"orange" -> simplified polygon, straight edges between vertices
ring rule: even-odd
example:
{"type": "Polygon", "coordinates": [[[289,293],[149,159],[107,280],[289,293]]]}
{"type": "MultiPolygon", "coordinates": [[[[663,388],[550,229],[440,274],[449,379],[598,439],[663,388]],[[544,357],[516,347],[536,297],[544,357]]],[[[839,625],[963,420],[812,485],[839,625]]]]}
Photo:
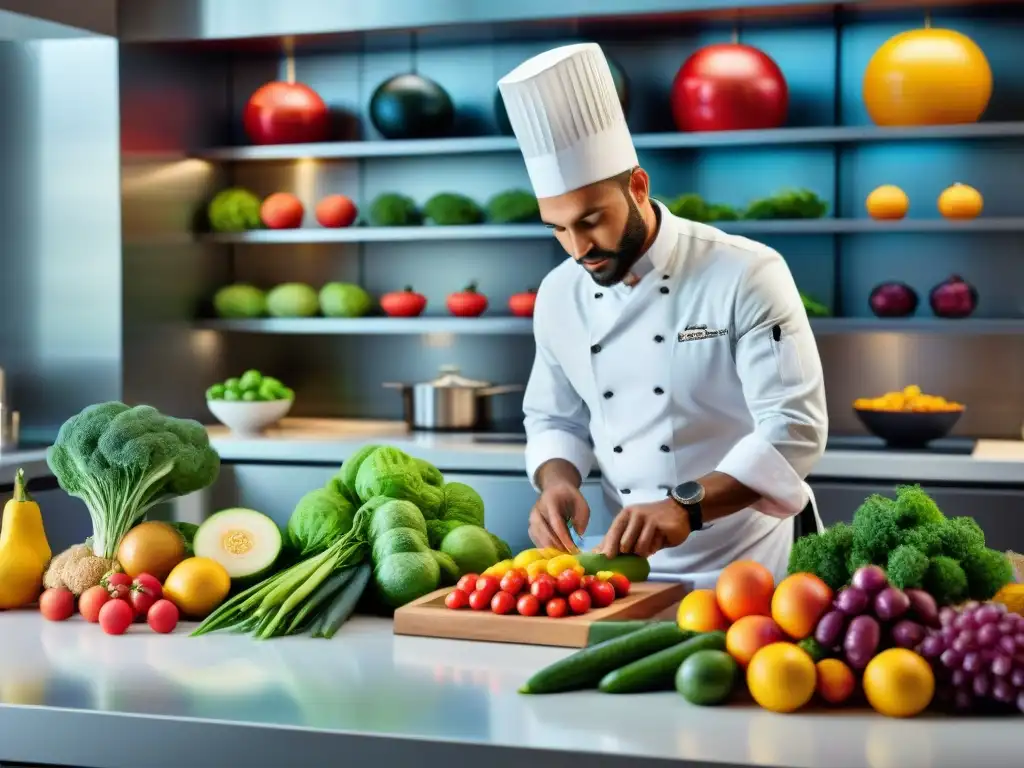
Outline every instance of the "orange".
{"type": "Polygon", "coordinates": [[[786,641],[786,637],[774,620],[767,616],[752,615],[740,618],[728,629],[726,637],[726,650],[742,668],[746,668],[754,654],[763,647],[774,643],[786,641]]]}
{"type": "Polygon", "coordinates": [[[949,219],[973,219],[981,214],[983,207],[983,198],[977,190],[967,185],[957,183],[945,189],[940,195],[937,202],[938,210],[943,217],[949,219]]]}
{"type": "Polygon", "coordinates": [[[788,643],[775,643],[762,648],[755,653],[747,668],[747,684],[752,697],[764,709],[780,713],[792,712],[804,706],[814,694],[817,678],[815,665],[809,654],[794,644],[788,643]]]}
{"type": "Polygon", "coordinates": [[[935,690],[934,674],[928,662],[916,653],[904,648],[893,648],[884,651],[873,658],[864,670],[862,684],[869,703],[877,712],[890,717],[909,717],[919,714],[930,704],[935,690]]]}
{"type": "Polygon", "coordinates": [[[868,215],[872,218],[878,220],[893,220],[905,218],[909,208],[909,198],[903,190],[894,185],[882,185],[873,190],[866,199],[865,204],[868,215]]]}
{"type": "Polygon", "coordinates": [[[776,588],[771,604],[771,616],[783,631],[794,640],[801,640],[811,635],[815,628],[819,619],[830,609],[833,596],[831,588],[817,576],[809,573],[798,573],[786,577],[776,588]]]}
{"type": "Polygon", "coordinates": [[[831,704],[840,704],[846,701],[852,694],[856,685],[856,679],[851,669],[842,661],[838,659],[824,659],[817,663],[817,692],[822,699],[831,704]]]}
{"type": "Polygon", "coordinates": [[[719,608],[714,591],[706,589],[692,591],[686,595],[679,605],[677,613],[677,622],[680,629],[697,632],[706,632],[718,630],[726,630],[729,625],[729,621],[719,608]]]}
{"type": "Polygon", "coordinates": [[[725,567],[718,577],[715,592],[718,604],[728,619],[735,621],[745,616],[755,615],[770,616],[772,596],[774,589],[774,579],[770,571],[760,563],[753,561],[736,561],[725,567]]]}

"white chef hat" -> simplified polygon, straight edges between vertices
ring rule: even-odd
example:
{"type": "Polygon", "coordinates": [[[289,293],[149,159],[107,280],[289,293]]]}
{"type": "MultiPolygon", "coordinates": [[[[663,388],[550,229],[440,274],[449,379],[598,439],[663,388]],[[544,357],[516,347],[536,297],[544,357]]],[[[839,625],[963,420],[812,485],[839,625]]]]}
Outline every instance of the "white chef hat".
{"type": "Polygon", "coordinates": [[[498,84],[511,125],[521,149],[535,194],[539,198],[556,196],[614,176],[639,165],[609,65],[599,45],[590,42],[555,48],[531,58],[500,79],[498,84]]]}

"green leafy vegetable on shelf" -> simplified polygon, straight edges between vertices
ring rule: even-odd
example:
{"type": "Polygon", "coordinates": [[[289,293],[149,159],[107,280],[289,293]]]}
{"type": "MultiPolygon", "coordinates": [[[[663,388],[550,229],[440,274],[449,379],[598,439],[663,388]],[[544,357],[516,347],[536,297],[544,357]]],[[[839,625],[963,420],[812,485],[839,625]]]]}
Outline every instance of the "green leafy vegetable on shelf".
{"type": "Polygon", "coordinates": [[[827,317],[832,314],[828,307],[805,294],[801,292],[801,298],[806,312],[809,317],[827,317]]]}
{"type": "Polygon", "coordinates": [[[781,192],[772,196],[757,200],[750,204],[744,212],[742,218],[750,220],[802,219],[815,219],[824,217],[828,209],[828,204],[812,191],[804,189],[795,189],[781,192]]]}
{"type": "Polygon", "coordinates": [[[382,193],[371,202],[368,213],[369,223],[373,226],[387,227],[402,226],[416,226],[422,224],[422,214],[414,200],[398,193],[382,193]]]}
{"type": "Polygon", "coordinates": [[[486,204],[486,213],[488,221],[495,224],[507,224],[540,223],[539,205],[534,194],[530,191],[513,189],[501,192],[492,197],[486,204]]]}
{"type": "Polygon", "coordinates": [[[453,226],[478,224],[484,221],[484,212],[474,200],[462,194],[446,192],[434,195],[424,204],[423,209],[424,216],[427,222],[443,226],[453,226]]]}
{"type": "Polygon", "coordinates": [[[688,220],[704,223],[711,223],[721,221],[730,221],[739,219],[739,211],[725,204],[709,203],[701,196],[693,193],[678,196],[665,202],[666,207],[675,215],[688,220]]]}
{"type": "Polygon", "coordinates": [[[240,232],[262,228],[260,213],[261,200],[249,190],[237,187],[223,190],[214,196],[207,208],[208,219],[212,230],[216,232],[240,232]]]}

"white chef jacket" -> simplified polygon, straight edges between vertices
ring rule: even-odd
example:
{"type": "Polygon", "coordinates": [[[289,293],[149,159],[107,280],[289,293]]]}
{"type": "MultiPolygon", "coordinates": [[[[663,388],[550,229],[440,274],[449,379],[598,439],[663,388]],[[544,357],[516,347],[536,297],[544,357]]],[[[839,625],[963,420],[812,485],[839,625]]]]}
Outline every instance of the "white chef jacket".
{"type": "Polygon", "coordinates": [[[568,460],[585,479],[596,465],[600,469],[607,510],[592,510],[584,547],[595,547],[623,505],[663,500],[671,487],[714,471],[726,473],[763,496],[756,504],[691,534],[683,544],[651,556],[652,578],[688,581],[696,588],[711,586],[724,566],[737,559],[759,560],[781,580],[785,573],[793,538],[793,518],[814,498],[804,479],[823,453],[827,434],[827,416],[821,361],[802,300],[783,256],[765,245],[673,216],[660,204],[660,232],[633,272],[642,276],[637,284],[600,287],[570,257],[546,276],[538,289],[534,317],[536,357],[524,397],[527,474],[536,489],[536,469],[552,458],[568,460]]]}

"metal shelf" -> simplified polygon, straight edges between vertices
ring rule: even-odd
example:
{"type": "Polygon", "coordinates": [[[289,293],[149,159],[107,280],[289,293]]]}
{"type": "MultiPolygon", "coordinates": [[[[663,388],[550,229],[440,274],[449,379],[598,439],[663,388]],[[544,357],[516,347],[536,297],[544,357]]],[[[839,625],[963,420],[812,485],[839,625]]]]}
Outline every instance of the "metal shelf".
{"type": "MultiPolygon", "coordinates": [[[[668,132],[636,135],[633,142],[638,150],[666,150],[745,146],[817,144],[844,144],[895,141],[966,140],[1010,138],[1024,138],[1024,122],[984,122],[971,124],[890,128],[871,126],[849,126],[687,133],[668,132]]],[[[515,138],[507,136],[486,136],[418,140],[329,142],[294,145],[222,147],[195,152],[192,157],[213,161],[274,161],[308,159],[343,159],[435,155],[456,155],[513,152],[519,150],[515,138]]]]}
{"type": "MultiPolygon", "coordinates": [[[[532,333],[532,319],[502,316],[463,318],[443,316],[429,316],[414,318],[369,317],[353,319],[320,318],[224,320],[200,320],[196,327],[201,329],[241,333],[326,335],[412,335],[423,334],[526,335],[532,333]]],[[[949,320],[921,317],[895,319],[857,318],[819,318],[811,321],[815,334],[820,336],[859,333],[934,333],[972,335],[1024,335],[1024,319],[977,319],[949,320]]]]}
{"type": "MultiPolygon", "coordinates": [[[[257,230],[239,233],[200,234],[203,241],[230,244],[289,244],[399,242],[476,240],[511,240],[553,238],[551,231],[543,225],[494,225],[482,224],[469,226],[355,227],[339,229],[312,227],[282,230],[257,230]]],[[[952,233],[1013,232],[1024,231],[1024,217],[982,218],[970,220],[910,219],[894,221],[878,221],[870,219],[811,219],[740,221],[716,222],[714,226],[729,233],[763,235],[780,234],[799,235],[905,233],[952,233]]]]}

